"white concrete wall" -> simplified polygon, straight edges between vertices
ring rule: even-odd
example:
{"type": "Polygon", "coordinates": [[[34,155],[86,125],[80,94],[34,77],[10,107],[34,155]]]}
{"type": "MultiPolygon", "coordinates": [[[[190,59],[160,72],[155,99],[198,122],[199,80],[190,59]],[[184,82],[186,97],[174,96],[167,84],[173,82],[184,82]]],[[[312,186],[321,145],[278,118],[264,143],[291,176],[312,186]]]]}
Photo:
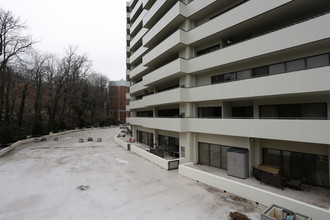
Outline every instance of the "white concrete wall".
{"type": "Polygon", "coordinates": [[[307,143],[296,142],[292,142],[277,140],[271,140],[264,139],[260,140],[260,146],[263,148],[269,148],[283,150],[298,152],[321,155],[328,156],[328,145],[319,144],[307,143]]]}
{"type": "Polygon", "coordinates": [[[311,216],[313,220],[321,220],[330,219],[330,211],[314,206],[286,197],[254,187],[237,182],[221,177],[201,171],[192,168],[185,165],[179,165],[179,174],[192,179],[197,180],[201,182],[214,187],[234,194],[247,199],[257,202],[266,206],[268,206],[274,203],[278,205],[305,215],[311,216]]]}
{"type": "Polygon", "coordinates": [[[229,99],[244,98],[253,98],[258,97],[280,95],[297,94],[309,92],[327,92],[329,89],[330,73],[329,75],[330,66],[327,66],[318,68],[299,71],[257,78],[249,79],[226,83],[197,87],[188,89],[188,102],[194,102],[229,99]]]}

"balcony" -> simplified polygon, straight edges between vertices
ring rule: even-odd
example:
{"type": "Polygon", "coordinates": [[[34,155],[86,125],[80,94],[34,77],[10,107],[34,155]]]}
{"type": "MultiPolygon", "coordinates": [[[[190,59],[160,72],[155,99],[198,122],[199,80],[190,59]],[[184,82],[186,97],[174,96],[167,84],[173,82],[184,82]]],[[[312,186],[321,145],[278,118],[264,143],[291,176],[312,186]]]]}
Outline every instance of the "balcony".
{"type": "MultiPolygon", "coordinates": [[[[130,111],[130,105],[126,105],[126,111],[130,111]]],[[[129,122],[128,120],[127,122],[129,122]]]]}
{"type": "Polygon", "coordinates": [[[183,88],[176,88],[178,89],[174,89],[151,95],[143,97],[143,101],[144,100],[146,104],[144,105],[149,106],[160,105],[167,104],[171,104],[175,103],[186,102],[187,98],[187,89],[183,88]]]}
{"type": "Polygon", "coordinates": [[[141,126],[143,127],[155,129],[165,130],[177,132],[181,132],[181,131],[186,129],[184,129],[185,125],[185,119],[177,118],[145,118],[135,117],[131,117],[130,119],[130,123],[133,125],[141,126]]]}
{"type": "Polygon", "coordinates": [[[140,100],[135,100],[130,102],[130,109],[135,110],[133,109],[138,109],[146,107],[145,106],[145,101],[144,103],[143,99],[138,99],[140,100]]]}
{"type": "Polygon", "coordinates": [[[142,91],[147,88],[144,86],[142,81],[140,82],[135,84],[130,87],[130,93],[133,94],[137,92],[142,91]]]}
{"type": "Polygon", "coordinates": [[[254,58],[262,55],[265,60],[267,58],[266,54],[276,53],[280,56],[285,56],[286,50],[290,49],[291,52],[298,51],[301,53],[305,53],[310,50],[309,45],[313,43],[319,47],[325,47],[329,45],[330,29],[327,28],[319,29],[326,24],[330,23],[330,14],[325,14],[325,15],[285,28],[251,39],[233,45],[208,54],[190,60],[188,72],[192,73],[212,68],[219,67],[226,64],[254,58]]]}
{"type": "Polygon", "coordinates": [[[146,71],[147,71],[148,68],[143,65],[143,63],[139,65],[138,66],[131,70],[130,77],[131,79],[135,77],[137,77],[141,75],[146,71]]]}
{"type": "Polygon", "coordinates": [[[243,80],[205,86],[196,87],[188,89],[188,102],[198,102],[208,100],[220,100],[242,98],[247,98],[262,97],[278,95],[284,95],[306,93],[325,92],[329,91],[330,74],[330,66],[316,68],[298,71],[262,77],[243,80]]]}
{"type": "Polygon", "coordinates": [[[171,79],[177,78],[182,74],[186,73],[187,66],[187,61],[183,59],[180,58],[167,64],[155,70],[147,75],[143,77],[144,85],[148,86],[166,79],[166,80],[171,79]]]}
{"type": "Polygon", "coordinates": [[[130,48],[133,49],[140,40],[142,43],[142,38],[145,34],[146,32],[147,34],[148,29],[144,28],[142,28],[135,37],[131,40],[130,44],[130,48]]]}
{"type": "Polygon", "coordinates": [[[204,0],[202,1],[193,1],[189,3],[188,7],[186,7],[186,16],[189,17],[200,11],[204,8],[211,5],[213,3],[217,1],[215,0],[204,0]]]}
{"type": "Polygon", "coordinates": [[[165,4],[166,0],[160,0],[156,1],[154,5],[151,8],[148,13],[143,19],[143,26],[147,26],[149,22],[153,19],[154,16],[163,5],[165,4]]]}
{"type": "Polygon", "coordinates": [[[183,10],[182,8],[185,7],[183,3],[179,2],[176,3],[157,23],[156,25],[152,27],[149,31],[143,38],[143,45],[147,47],[151,47],[152,46],[156,44],[151,42],[158,42],[156,43],[160,42],[165,34],[173,32],[172,30],[176,30],[180,24],[184,21],[183,10]]]}
{"type": "Polygon", "coordinates": [[[136,16],[138,16],[137,12],[140,11],[141,11],[141,9],[143,1],[139,1],[139,2],[137,5],[135,2],[134,7],[130,14],[130,15],[132,21],[132,18],[136,18],[136,16]]]}
{"type": "MultiPolygon", "coordinates": [[[[189,32],[189,45],[195,42],[203,39],[215,34],[246,21],[251,19],[268,11],[278,7],[291,1],[290,0],[272,1],[267,1],[267,4],[263,4],[264,2],[259,0],[260,3],[258,4],[254,1],[249,1],[207,22],[195,28],[189,32]]],[[[199,8],[204,6],[204,4],[211,4],[203,1],[203,3],[199,3],[199,1],[194,1],[196,6],[192,7],[189,14],[193,13],[199,8]]]]}
{"type": "Polygon", "coordinates": [[[139,16],[134,22],[130,29],[130,32],[136,34],[133,32],[138,31],[136,29],[142,21],[143,17],[147,14],[148,11],[147,10],[143,10],[139,16]]]}
{"type": "Polygon", "coordinates": [[[135,63],[133,62],[135,61],[139,58],[141,58],[148,49],[149,48],[144,47],[140,47],[137,51],[133,52],[135,53],[131,55],[130,59],[131,63],[135,63]]]}
{"type": "Polygon", "coordinates": [[[201,119],[191,118],[187,120],[187,127],[189,132],[204,133],[219,135],[237,136],[246,137],[251,137],[265,139],[273,139],[290,141],[326,144],[330,144],[330,137],[328,133],[330,129],[330,120],[296,120],[274,119],[267,120],[265,119],[201,119]]]}
{"type": "Polygon", "coordinates": [[[143,61],[147,66],[157,62],[158,61],[170,56],[179,52],[184,46],[185,38],[186,34],[183,30],[178,30],[159,44],[143,57],[143,61]]]}

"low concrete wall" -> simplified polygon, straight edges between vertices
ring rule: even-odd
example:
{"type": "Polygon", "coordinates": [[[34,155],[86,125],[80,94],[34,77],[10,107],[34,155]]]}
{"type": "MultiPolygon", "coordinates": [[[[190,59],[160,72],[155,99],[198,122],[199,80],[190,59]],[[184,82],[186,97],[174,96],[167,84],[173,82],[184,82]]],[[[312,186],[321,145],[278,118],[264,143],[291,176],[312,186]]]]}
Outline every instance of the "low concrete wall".
{"type": "MultiPolygon", "coordinates": [[[[158,165],[163,168],[168,170],[169,168],[169,162],[171,161],[175,161],[179,160],[179,164],[183,159],[166,160],[147,151],[138,147],[134,146],[134,143],[129,143],[130,145],[130,150],[140,156],[158,165]]],[[[129,149],[127,147],[128,143],[118,138],[118,135],[122,132],[120,131],[115,137],[115,143],[116,143],[121,146],[125,149],[129,149]]]]}
{"type": "MultiPolygon", "coordinates": [[[[0,152],[0,157],[11,151],[17,147],[23,144],[29,143],[34,141],[35,138],[28,138],[30,139],[22,140],[21,140],[12,144],[6,148],[2,149],[0,152]]],[[[51,133],[48,135],[40,136],[43,137],[44,137],[48,139],[54,137],[61,135],[69,134],[70,133],[82,131],[88,130],[90,129],[77,129],[75,130],[70,130],[62,132],[56,133],[51,133]]],[[[103,129],[101,128],[90,128],[93,129],[103,129]]]]}
{"type": "Polygon", "coordinates": [[[122,132],[120,131],[115,137],[115,139],[114,137],[115,143],[116,143],[122,147],[127,150],[127,143],[124,141],[118,138],[118,135],[122,132]]]}
{"type": "Polygon", "coordinates": [[[234,194],[259,203],[268,206],[272,204],[276,204],[307,216],[311,216],[313,220],[321,220],[330,219],[330,210],[327,210],[314,206],[286,197],[270,192],[263,190],[228,179],[221,177],[186,166],[188,165],[192,165],[192,163],[187,164],[179,165],[179,174],[194,180],[197,180],[201,182],[214,187],[234,194]]]}
{"type": "Polygon", "coordinates": [[[13,150],[17,147],[23,144],[30,143],[30,142],[34,142],[34,138],[30,138],[30,139],[23,140],[16,142],[5,148],[0,151],[0,157],[13,150]]]}
{"type": "Polygon", "coordinates": [[[137,147],[133,145],[131,145],[131,151],[135,153],[156,164],[165,169],[168,169],[168,161],[160,157],[150,153],[147,151],[137,147]]]}

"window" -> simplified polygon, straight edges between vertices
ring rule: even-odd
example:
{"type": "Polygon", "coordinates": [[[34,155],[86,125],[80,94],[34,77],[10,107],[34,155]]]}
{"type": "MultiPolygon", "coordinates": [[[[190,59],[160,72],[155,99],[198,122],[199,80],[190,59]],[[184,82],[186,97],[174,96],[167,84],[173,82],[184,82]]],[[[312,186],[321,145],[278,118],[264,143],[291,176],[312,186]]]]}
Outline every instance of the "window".
{"type": "Polygon", "coordinates": [[[242,71],[238,71],[236,74],[237,80],[240,80],[247,79],[251,78],[251,71],[249,70],[244,70],[242,71]]]}
{"type": "Polygon", "coordinates": [[[199,163],[202,164],[214,167],[221,169],[227,170],[227,149],[230,147],[213,144],[203,143],[198,143],[199,147],[199,163]]]}
{"type": "Polygon", "coordinates": [[[319,155],[303,153],[299,152],[293,152],[282,150],[266,148],[263,148],[263,163],[282,167],[284,172],[284,176],[289,179],[299,179],[308,184],[312,185],[316,185],[320,186],[329,187],[329,167],[328,156],[319,155]]]}
{"type": "Polygon", "coordinates": [[[158,117],[178,117],[179,115],[179,109],[166,109],[162,110],[158,110],[158,117]]]}
{"type": "Polygon", "coordinates": [[[220,49],[220,44],[216,44],[218,45],[214,45],[210,47],[197,51],[197,56],[199,56],[209,53],[213,52],[220,49]]]}
{"type": "Polygon", "coordinates": [[[283,73],[285,72],[285,63],[281,63],[277,64],[271,65],[269,67],[269,74],[271,75],[283,73]]]}
{"type": "Polygon", "coordinates": [[[170,136],[158,135],[158,142],[161,147],[165,149],[163,150],[171,155],[169,156],[179,157],[179,154],[176,152],[179,152],[179,138],[171,137],[170,136]]]}
{"type": "Polygon", "coordinates": [[[307,68],[313,68],[325,66],[329,65],[329,54],[322,54],[324,55],[320,55],[307,58],[307,68]]]}
{"type": "Polygon", "coordinates": [[[153,117],[153,111],[138,111],[137,113],[137,117],[153,117]]]}
{"type": "Polygon", "coordinates": [[[229,73],[221,75],[212,76],[211,79],[211,83],[213,84],[217,83],[228,82],[236,80],[236,72],[232,73],[229,73]]]}
{"type": "Polygon", "coordinates": [[[222,107],[220,106],[216,106],[214,107],[199,107],[198,110],[198,117],[201,118],[221,118],[222,116],[222,107]]]}
{"type": "Polygon", "coordinates": [[[262,118],[274,118],[295,119],[299,118],[302,119],[327,119],[327,104],[325,103],[306,103],[302,104],[292,104],[270,105],[263,105],[259,106],[259,116],[262,118]]]}
{"type": "Polygon", "coordinates": [[[235,118],[253,118],[253,106],[243,106],[239,107],[232,107],[232,117],[235,118]]]}
{"type": "Polygon", "coordinates": [[[145,144],[151,147],[153,147],[153,133],[152,133],[141,131],[138,130],[137,133],[138,133],[137,137],[137,141],[141,143],[145,144]]]}
{"type": "Polygon", "coordinates": [[[305,59],[300,59],[298,60],[290,61],[286,63],[286,71],[288,72],[301,70],[305,69],[305,59]]]}
{"type": "Polygon", "coordinates": [[[269,75],[269,70],[268,66],[264,66],[262,67],[258,67],[253,69],[253,77],[258,77],[265,76],[269,75]]]}

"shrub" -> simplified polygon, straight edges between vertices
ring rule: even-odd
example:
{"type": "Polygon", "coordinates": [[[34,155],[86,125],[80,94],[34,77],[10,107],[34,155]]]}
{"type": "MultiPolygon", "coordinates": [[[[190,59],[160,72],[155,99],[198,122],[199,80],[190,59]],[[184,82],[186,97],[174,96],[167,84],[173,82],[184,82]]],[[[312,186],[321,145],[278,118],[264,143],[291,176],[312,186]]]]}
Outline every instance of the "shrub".
{"type": "Polygon", "coordinates": [[[43,129],[44,130],[42,123],[39,121],[35,121],[32,126],[32,129],[31,134],[33,137],[37,137],[43,135],[44,133],[43,129]]]}
{"type": "Polygon", "coordinates": [[[106,124],[107,123],[103,120],[99,122],[99,127],[104,127],[106,124]]]}
{"type": "Polygon", "coordinates": [[[0,145],[1,147],[5,147],[9,145],[8,144],[13,142],[13,134],[11,130],[9,128],[5,127],[0,127],[0,145]]]}
{"type": "Polygon", "coordinates": [[[78,126],[80,129],[85,127],[85,122],[83,118],[82,117],[79,121],[78,126]]]}
{"type": "Polygon", "coordinates": [[[60,121],[59,128],[60,131],[64,131],[66,128],[66,126],[64,121],[60,121]]]}

